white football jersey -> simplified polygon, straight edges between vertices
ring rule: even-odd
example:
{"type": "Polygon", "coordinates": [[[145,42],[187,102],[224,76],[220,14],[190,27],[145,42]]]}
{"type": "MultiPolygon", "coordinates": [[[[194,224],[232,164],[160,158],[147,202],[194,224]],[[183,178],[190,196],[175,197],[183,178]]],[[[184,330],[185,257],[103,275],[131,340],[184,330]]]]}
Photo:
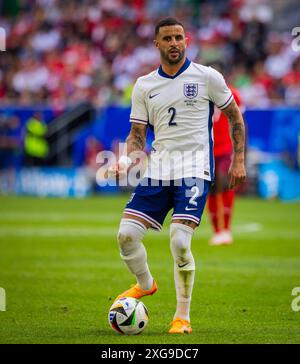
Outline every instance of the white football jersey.
{"type": "Polygon", "coordinates": [[[227,86],[223,77],[219,72],[212,68],[197,64],[187,59],[175,76],[168,76],[161,67],[145,76],[138,78],[133,89],[130,122],[148,125],[153,129],[155,138],[152,144],[153,148],[144,177],[160,180],[170,180],[188,177],[196,177],[211,181],[214,176],[213,139],[212,118],[215,104],[221,111],[230,104],[233,98],[231,91],[227,86]]]}

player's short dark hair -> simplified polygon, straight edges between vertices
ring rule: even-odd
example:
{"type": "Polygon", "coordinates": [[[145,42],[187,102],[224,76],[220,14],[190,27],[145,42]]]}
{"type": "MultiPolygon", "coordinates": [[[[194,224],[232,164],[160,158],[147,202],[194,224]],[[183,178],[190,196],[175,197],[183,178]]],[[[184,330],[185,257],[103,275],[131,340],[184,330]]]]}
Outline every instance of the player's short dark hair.
{"type": "Polygon", "coordinates": [[[157,36],[161,27],[168,26],[179,25],[183,28],[184,28],[183,24],[176,19],[171,17],[170,17],[162,19],[158,22],[155,28],[155,37],[157,36]]]}

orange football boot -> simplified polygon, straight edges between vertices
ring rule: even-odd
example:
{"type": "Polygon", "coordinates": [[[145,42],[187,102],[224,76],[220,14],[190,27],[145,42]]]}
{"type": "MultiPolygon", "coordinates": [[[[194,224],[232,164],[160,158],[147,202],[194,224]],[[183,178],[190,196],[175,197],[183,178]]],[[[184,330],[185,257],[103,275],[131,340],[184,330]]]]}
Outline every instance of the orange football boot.
{"type": "Polygon", "coordinates": [[[182,334],[186,333],[188,334],[192,333],[192,329],[189,321],[185,320],[181,318],[177,317],[171,323],[171,328],[169,331],[170,334],[182,334]]]}
{"type": "Polygon", "coordinates": [[[116,300],[126,297],[130,297],[134,298],[139,299],[143,297],[148,295],[152,295],[156,292],[158,288],[157,284],[155,280],[153,280],[153,285],[151,289],[149,290],[144,290],[137,284],[132,287],[119,295],[120,296],[117,296],[116,300]]]}

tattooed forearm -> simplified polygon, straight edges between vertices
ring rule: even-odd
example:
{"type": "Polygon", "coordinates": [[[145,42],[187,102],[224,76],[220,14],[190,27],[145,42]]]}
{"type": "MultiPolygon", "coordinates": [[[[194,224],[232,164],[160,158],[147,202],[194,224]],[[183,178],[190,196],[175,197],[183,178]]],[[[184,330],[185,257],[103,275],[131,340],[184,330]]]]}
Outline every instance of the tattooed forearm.
{"type": "Polygon", "coordinates": [[[228,118],[230,125],[231,134],[233,146],[234,153],[235,155],[239,154],[239,157],[243,157],[245,148],[245,130],[244,121],[241,113],[235,101],[233,100],[229,106],[224,110],[224,112],[228,118]]]}
{"type": "Polygon", "coordinates": [[[237,153],[243,153],[244,151],[244,127],[242,124],[233,124],[232,127],[232,135],[234,147],[234,152],[237,153]]]}
{"type": "Polygon", "coordinates": [[[246,177],[246,172],[244,160],[245,144],[245,127],[243,118],[241,113],[234,99],[229,106],[224,110],[224,112],[228,118],[230,125],[231,135],[233,147],[233,158],[228,171],[229,179],[229,183],[228,185],[229,189],[233,189],[244,181],[246,177]]]}
{"type": "Polygon", "coordinates": [[[127,148],[127,153],[129,156],[130,152],[143,150],[145,146],[147,129],[147,125],[133,123],[132,126],[130,133],[126,140],[127,148]]]}

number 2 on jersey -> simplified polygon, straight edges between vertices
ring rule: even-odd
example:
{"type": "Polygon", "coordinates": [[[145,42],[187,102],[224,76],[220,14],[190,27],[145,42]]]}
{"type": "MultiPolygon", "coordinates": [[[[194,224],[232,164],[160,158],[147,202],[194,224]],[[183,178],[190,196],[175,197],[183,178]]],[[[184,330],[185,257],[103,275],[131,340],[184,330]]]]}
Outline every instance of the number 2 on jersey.
{"type": "Polygon", "coordinates": [[[169,115],[171,112],[171,117],[169,121],[169,126],[175,126],[178,124],[174,121],[176,114],[176,109],[174,107],[170,107],[168,110],[169,115]]]}

